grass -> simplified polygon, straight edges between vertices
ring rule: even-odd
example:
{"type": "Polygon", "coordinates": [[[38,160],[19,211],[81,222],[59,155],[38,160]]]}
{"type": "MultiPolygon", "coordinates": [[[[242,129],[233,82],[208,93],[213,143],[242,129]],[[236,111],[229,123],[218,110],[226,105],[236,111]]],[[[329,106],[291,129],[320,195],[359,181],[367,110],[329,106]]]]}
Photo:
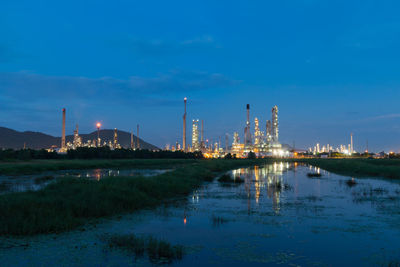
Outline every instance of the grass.
{"type": "Polygon", "coordinates": [[[299,159],[298,162],[304,162],[331,172],[343,175],[357,177],[361,177],[372,176],[389,178],[394,179],[400,179],[400,160],[396,159],[299,159]]]}
{"type": "Polygon", "coordinates": [[[137,236],[133,234],[129,234],[127,235],[114,235],[106,237],[105,238],[110,248],[118,248],[134,253],[136,257],[141,257],[146,253],[150,261],[154,263],[171,263],[172,261],[182,259],[184,255],[184,250],[183,246],[177,245],[173,245],[163,240],[157,239],[152,236],[137,236]]]}
{"type": "Polygon", "coordinates": [[[0,235],[30,235],[44,233],[56,233],[71,230],[88,222],[89,220],[131,212],[141,209],[154,207],[174,199],[181,199],[186,196],[205,181],[209,181],[219,173],[225,171],[236,168],[258,164],[267,160],[204,160],[189,164],[185,164],[173,171],[150,177],[119,177],[107,178],[96,181],[71,177],[60,179],[41,190],[0,195],[0,235]]]}
{"type": "Polygon", "coordinates": [[[198,162],[200,160],[182,159],[124,159],[120,160],[39,160],[16,162],[0,162],[0,175],[20,175],[40,173],[46,171],[56,171],[63,170],[82,169],[109,168],[141,168],[152,169],[156,168],[159,169],[177,167],[198,162]]]}

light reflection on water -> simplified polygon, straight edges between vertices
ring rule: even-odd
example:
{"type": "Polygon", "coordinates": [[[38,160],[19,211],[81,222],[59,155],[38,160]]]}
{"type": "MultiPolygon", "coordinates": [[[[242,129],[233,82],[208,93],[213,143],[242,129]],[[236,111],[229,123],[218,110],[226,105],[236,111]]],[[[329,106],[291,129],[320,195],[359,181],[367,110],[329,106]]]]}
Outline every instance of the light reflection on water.
{"type": "Polygon", "coordinates": [[[188,202],[178,205],[145,211],[115,220],[106,221],[95,228],[84,231],[77,231],[53,237],[34,237],[28,240],[32,245],[24,250],[18,247],[6,250],[0,250],[0,261],[7,266],[37,266],[50,265],[68,260],[64,266],[146,266],[150,263],[144,258],[134,260],[134,256],[115,250],[110,250],[98,238],[103,234],[120,233],[150,234],[167,240],[173,244],[181,244],[187,247],[188,253],[181,261],[173,262],[173,266],[356,266],[387,266],[391,262],[399,260],[400,248],[398,241],[400,237],[400,188],[399,183],[382,179],[355,179],[357,184],[349,187],[346,182],[352,178],[332,174],[314,167],[305,166],[301,164],[276,163],[248,168],[242,168],[228,172],[234,177],[243,179],[244,183],[225,186],[216,181],[204,185],[188,197],[188,202]],[[321,172],[322,178],[307,178],[308,172],[321,172]],[[20,255],[24,255],[25,264],[20,255]]]}

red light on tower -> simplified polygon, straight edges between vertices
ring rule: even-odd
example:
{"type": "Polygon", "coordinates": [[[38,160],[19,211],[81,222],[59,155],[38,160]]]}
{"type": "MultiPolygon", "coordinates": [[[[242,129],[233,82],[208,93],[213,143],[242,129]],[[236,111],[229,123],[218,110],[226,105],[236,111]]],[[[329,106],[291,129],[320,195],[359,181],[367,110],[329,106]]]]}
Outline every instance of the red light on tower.
{"type": "Polygon", "coordinates": [[[97,147],[100,147],[100,141],[101,143],[100,136],[100,131],[101,123],[99,122],[96,123],[97,133],[97,147]]]}

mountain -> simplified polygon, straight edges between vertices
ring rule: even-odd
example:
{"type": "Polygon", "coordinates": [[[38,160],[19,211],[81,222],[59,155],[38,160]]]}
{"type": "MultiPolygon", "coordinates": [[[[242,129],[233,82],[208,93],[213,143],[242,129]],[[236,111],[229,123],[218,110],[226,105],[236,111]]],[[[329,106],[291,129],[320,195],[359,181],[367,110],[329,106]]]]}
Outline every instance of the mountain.
{"type": "MultiPolygon", "coordinates": [[[[34,132],[30,131],[20,132],[4,127],[0,127],[0,148],[8,148],[19,149],[23,148],[25,143],[27,148],[37,149],[48,148],[55,145],[55,146],[60,147],[61,141],[61,137],[56,137],[42,133],[38,132],[34,132]]],[[[117,130],[118,136],[118,141],[121,146],[125,148],[130,147],[131,134],[127,132],[123,131],[117,130]]],[[[114,130],[109,129],[100,130],[100,137],[104,142],[113,141],[114,130]]],[[[84,143],[88,140],[93,140],[97,139],[97,131],[87,134],[80,134],[81,138],[84,143]]],[[[155,150],[160,149],[155,146],[151,144],[146,142],[139,138],[140,144],[140,148],[144,149],[155,150]]],[[[67,142],[72,142],[73,138],[73,135],[69,135],[65,137],[67,142]]],[[[133,139],[134,143],[137,144],[137,138],[134,134],[133,139]]]]}

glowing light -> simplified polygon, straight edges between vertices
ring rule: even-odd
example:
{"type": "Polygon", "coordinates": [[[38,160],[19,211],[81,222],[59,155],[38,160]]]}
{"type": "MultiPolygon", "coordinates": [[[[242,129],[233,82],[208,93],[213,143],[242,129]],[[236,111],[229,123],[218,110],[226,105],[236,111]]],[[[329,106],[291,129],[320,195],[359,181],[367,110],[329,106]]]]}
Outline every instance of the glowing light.
{"type": "Polygon", "coordinates": [[[184,218],[184,225],[186,225],[187,221],[186,215],[184,218]]]}
{"type": "Polygon", "coordinates": [[[96,125],[97,128],[100,128],[101,127],[101,123],[99,122],[97,122],[96,125]]]}

